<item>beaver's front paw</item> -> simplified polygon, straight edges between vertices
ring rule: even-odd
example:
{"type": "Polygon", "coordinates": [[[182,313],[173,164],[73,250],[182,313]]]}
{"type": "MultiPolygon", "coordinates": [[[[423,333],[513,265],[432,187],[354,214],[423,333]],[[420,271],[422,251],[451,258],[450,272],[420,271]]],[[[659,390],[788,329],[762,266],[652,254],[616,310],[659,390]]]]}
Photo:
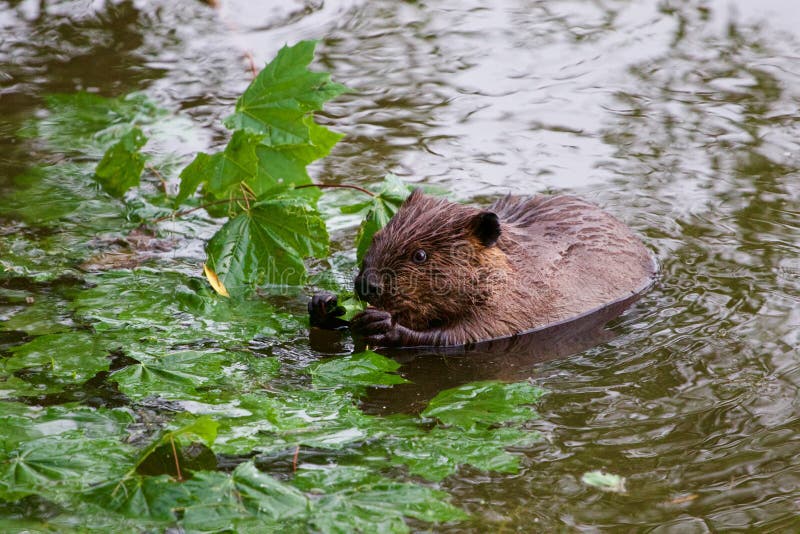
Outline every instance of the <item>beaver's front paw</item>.
{"type": "Polygon", "coordinates": [[[345,309],[338,305],[338,300],[335,294],[328,292],[319,292],[312,297],[308,304],[308,308],[311,326],[327,329],[340,329],[348,326],[347,321],[338,318],[345,314],[345,309]]]}
{"type": "Polygon", "coordinates": [[[375,346],[391,346],[399,344],[399,329],[393,322],[391,314],[385,311],[374,308],[367,308],[365,311],[355,316],[350,323],[351,330],[356,334],[363,338],[368,345],[375,346]]]}

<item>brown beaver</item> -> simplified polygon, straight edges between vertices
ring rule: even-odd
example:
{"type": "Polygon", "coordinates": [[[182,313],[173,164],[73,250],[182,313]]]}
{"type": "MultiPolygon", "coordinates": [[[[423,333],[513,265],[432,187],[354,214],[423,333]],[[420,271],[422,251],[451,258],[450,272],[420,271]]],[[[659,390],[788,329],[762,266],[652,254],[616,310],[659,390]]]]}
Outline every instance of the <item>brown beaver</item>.
{"type": "MultiPolygon", "coordinates": [[[[433,198],[415,189],[384,229],[376,233],[355,282],[355,292],[372,306],[352,319],[349,328],[373,346],[452,346],[515,335],[576,318],[641,292],[651,285],[657,270],[654,258],[628,227],[596,206],[572,196],[504,197],[485,210],[433,198]]],[[[330,295],[315,296],[309,306],[313,324],[324,324],[326,311],[336,307],[330,295]]]]}

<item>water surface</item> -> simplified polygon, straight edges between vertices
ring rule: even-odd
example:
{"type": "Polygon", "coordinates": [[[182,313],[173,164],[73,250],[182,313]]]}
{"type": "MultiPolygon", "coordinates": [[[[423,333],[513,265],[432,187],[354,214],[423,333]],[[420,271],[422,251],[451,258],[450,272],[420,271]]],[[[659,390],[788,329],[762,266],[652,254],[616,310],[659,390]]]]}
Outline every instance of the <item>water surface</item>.
{"type": "MultiPolygon", "coordinates": [[[[653,529],[657,531],[700,532],[752,528],[788,532],[800,527],[800,353],[800,122],[800,13],[792,1],[562,1],[440,2],[354,1],[254,3],[222,0],[217,10],[199,2],[0,1],[0,185],[7,191],[13,177],[39,159],[35,144],[21,142],[16,133],[25,121],[42,113],[46,93],[84,90],[114,97],[139,89],[206,126],[205,134],[177,141],[170,148],[186,155],[225,141],[218,123],[250,80],[245,52],[261,65],[284,44],[308,38],[321,39],[318,64],[356,91],[330,104],[321,120],[348,135],[314,171],[317,181],[371,184],[389,170],[410,181],[443,186],[458,200],[486,203],[504,193],[569,192],[597,202],[637,231],[662,264],[661,282],[612,326],[614,338],[579,353],[513,370],[550,391],[538,407],[542,418],[534,424],[546,439],[524,451],[524,469],[516,476],[463,470],[441,483],[459,505],[477,517],[468,529],[519,531],[653,529]],[[581,483],[581,474],[598,468],[627,477],[627,495],[604,494],[581,483]]],[[[432,390],[451,386],[460,366],[434,365],[425,374],[432,390]]],[[[301,334],[283,349],[299,363],[321,357],[301,334]]],[[[331,223],[340,250],[351,246],[354,220],[335,216],[331,223]]],[[[475,380],[503,375],[489,365],[468,375],[475,380]]],[[[303,295],[280,301],[292,310],[304,308],[303,295]]],[[[196,261],[202,252],[195,246],[178,254],[196,261]]],[[[11,335],[0,334],[0,347],[21,342],[11,335]]],[[[397,406],[410,404],[398,389],[397,406]]]]}

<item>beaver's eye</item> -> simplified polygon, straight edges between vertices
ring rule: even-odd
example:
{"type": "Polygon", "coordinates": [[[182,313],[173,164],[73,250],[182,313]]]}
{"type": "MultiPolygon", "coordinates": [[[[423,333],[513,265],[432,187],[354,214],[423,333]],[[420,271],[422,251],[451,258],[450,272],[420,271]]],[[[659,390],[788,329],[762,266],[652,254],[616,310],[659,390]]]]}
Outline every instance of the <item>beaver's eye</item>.
{"type": "Polygon", "coordinates": [[[412,257],[412,259],[415,263],[420,264],[426,261],[427,257],[427,255],[425,251],[421,249],[420,249],[416,251],[415,251],[412,257]]]}

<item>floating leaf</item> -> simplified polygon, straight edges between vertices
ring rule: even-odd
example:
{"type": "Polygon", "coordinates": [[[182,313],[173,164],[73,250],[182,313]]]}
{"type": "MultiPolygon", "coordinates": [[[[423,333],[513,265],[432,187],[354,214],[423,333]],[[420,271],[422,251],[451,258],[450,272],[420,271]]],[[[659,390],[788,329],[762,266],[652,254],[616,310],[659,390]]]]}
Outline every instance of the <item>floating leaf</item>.
{"type": "Polygon", "coordinates": [[[371,351],[365,351],[360,353],[334,358],[312,366],[309,370],[312,376],[315,387],[365,386],[402,384],[408,381],[394,372],[401,366],[393,360],[371,351]]]}
{"type": "Polygon", "coordinates": [[[122,197],[129,188],[139,185],[140,177],[145,164],[145,158],[139,151],[146,143],[147,139],[139,128],[133,128],[116,143],[109,148],[95,170],[96,179],[107,193],[115,197],[122,197]]]}
{"type": "Polygon", "coordinates": [[[131,130],[132,126],[152,124],[167,117],[168,113],[142,93],[133,93],[120,98],[107,98],[94,94],[83,92],[69,94],[53,94],[45,97],[49,113],[47,117],[28,128],[27,134],[33,133],[47,141],[52,146],[60,151],[88,151],[90,155],[101,155],[106,148],[131,130]]]}
{"type": "Polygon", "coordinates": [[[323,103],[347,91],[344,86],[330,81],[330,73],[309,71],[307,67],[313,59],[316,41],[302,41],[291,47],[284,46],[278,53],[275,59],[262,70],[238,100],[235,113],[225,120],[227,128],[248,130],[266,136],[265,144],[275,146],[282,145],[313,144],[308,124],[302,120],[308,113],[322,109],[323,103]]]}
{"type": "Polygon", "coordinates": [[[25,369],[29,373],[41,374],[47,382],[63,384],[82,383],[101,371],[109,369],[109,361],[106,357],[108,352],[105,346],[99,338],[91,333],[76,331],[40,336],[29,342],[11,349],[13,356],[5,361],[5,370],[11,372],[25,369]]]}
{"type": "Polygon", "coordinates": [[[57,498],[63,490],[77,490],[102,481],[109,476],[119,476],[133,457],[133,449],[121,442],[123,430],[132,420],[129,414],[121,411],[95,410],[87,408],[76,408],[72,410],[60,407],[43,410],[28,409],[24,411],[17,405],[3,402],[0,406],[0,417],[6,437],[0,441],[0,499],[15,500],[27,495],[44,494],[57,498]]]}
{"type": "Polygon", "coordinates": [[[448,497],[445,492],[414,484],[397,482],[381,477],[367,468],[351,466],[299,470],[295,477],[294,484],[305,491],[323,494],[315,504],[311,521],[314,527],[325,533],[340,532],[406,532],[410,531],[403,518],[408,517],[431,523],[442,523],[467,519],[468,515],[447,502],[448,497]]]}
{"type": "Polygon", "coordinates": [[[152,396],[157,396],[168,399],[198,399],[203,397],[196,389],[205,383],[216,380],[220,375],[223,364],[229,361],[225,354],[214,352],[186,351],[167,355],[153,362],[134,364],[113,373],[110,379],[118,383],[120,390],[133,399],[140,399],[152,396]]]}
{"type": "Polygon", "coordinates": [[[535,418],[536,414],[530,405],[539,400],[544,393],[543,389],[524,382],[507,384],[499,382],[476,382],[440,392],[422,413],[423,417],[435,417],[445,424],[457,426],[463,429],[470,429],[478,425],[487,425],[515,421],[525,421],[535,418]]]}
{"type": "Polygon", "coordinates": [[[585,473],[582,477],[582,482],[586,484],[597,488],[603,491],[618,493],[625,493],[625,478],[617,475],[596,470],[585,473]]]}
{"type": "Polygon", "coordinates": [[[262,200],[226,223],[207,244],[208,264],[217,274],[223,285],[229,290],[239,294],[260,284],[289,285],[301,284],[305,279],[306,271],[303,258],[312,256],[323,257],[327,254],[328,235],[324,223],[315,208],[303,197],[284,195],[277,195],[262,200]]]}
{"type": "MultiPolygon", "coordinates": [[[[408,425],[405,429],[392,426],[386,429],[388,434],[381,442],[381,449],[390,453],[392,463],[406,466],[410,473],[433,481],[437,481],[455,473],[459,467],[466,465],[485,471],[508,473],[518,472],[520,460],[519,455],[509,453],[506,449],[510,447],[528,446],[540,439],[539,433],[512,427],[488,428],[475,428],[469,431],[465,431],[457,427],[436,427],[429,431],[421,428],[417,425],[408,425]]],[[[380,454],[380,450],[375,450],[375,454],[380,454]]]]}

